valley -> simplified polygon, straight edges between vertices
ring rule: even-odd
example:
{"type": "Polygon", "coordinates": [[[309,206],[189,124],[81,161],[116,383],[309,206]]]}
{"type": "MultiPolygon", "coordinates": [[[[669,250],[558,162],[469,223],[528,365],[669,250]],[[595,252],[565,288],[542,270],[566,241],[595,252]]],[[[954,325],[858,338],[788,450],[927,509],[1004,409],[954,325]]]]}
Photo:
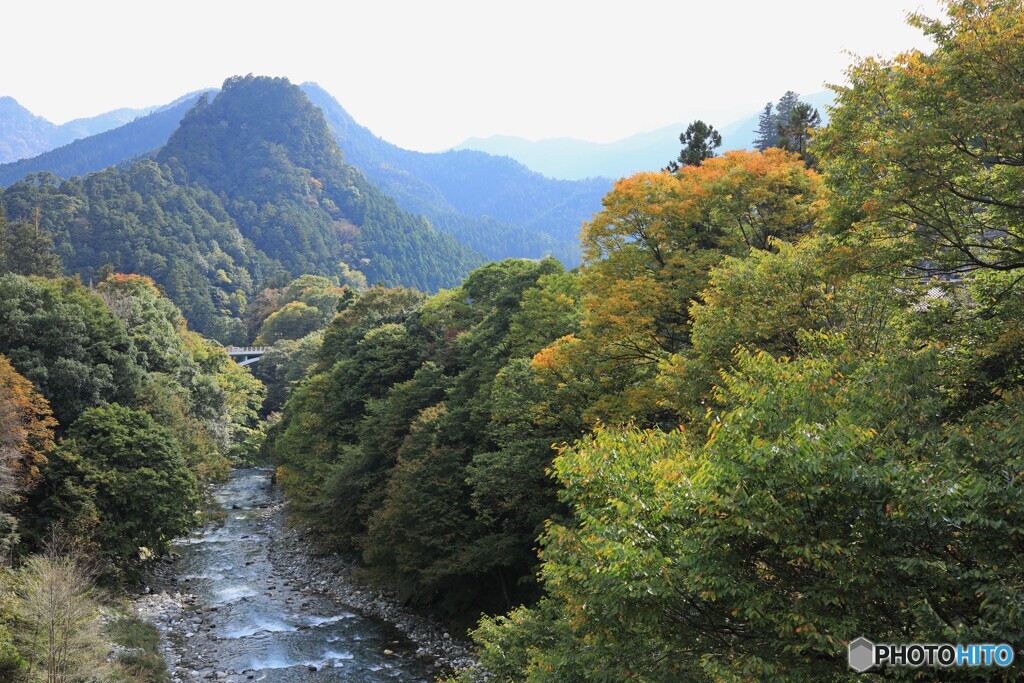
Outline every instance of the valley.
{"type": "Polygon", "coordinates": [[[175,562],[158,568],[154,591],[138,599],[135,607],[142,617],[155,621],[166,636],[173,681],[192,682],[219,680],[234,683],[245,681],[307,681],[314,672],[316,681],[430,681],[438,674],[437,661],[450,668],[464,662],[465,655],[441,629],[385,603],[383,594],[350,581],[337,585],[335,575],[321,573],[304,541],[287,528],[279,495],[274,495],[268,470],[238,469],[213,495],[224,516],[172,545],[175,562]],[[397,621],[429,647],[417,646],[392,624],[397,621]],[[375,613],[388,614],[386,622],[375,613]]]}
{"type": "MultiPolygon", "coordinates": [[[[477,4],[473,13],[433,4],[367,23],[373,2],[268,15],[206,3],[199,22],[177,9],[160,19],[189,37],[188,49],[164,49],[172,69],[125,85],[89,48],[69,58],[64,46],[101,34],[125,67],[157,64],[128,53],[116,29],[76,5],[83,31],[60,34],[66,22],[50,21],[42,45],[7,76],[49,111],[84,112],[90,104],[207,84],[220,47],[233,52],[229,74],[249,67],[239,48],[258,43],[258,63],[320,79],[400,140],[461,139],[490,150],[410,151],[377,136],[317,83],[248,73],[157,108],[128,109],[56,126],[5,96],[0,103],[0,245],[0,683],[412,682],[451,683],[621,683],[849,682],[865,671],[898,681],[1020,681],[1024,579],[1024,197],[1024,8],[1020,0],[940,0],[934,13],[866,0],[813,12],[814,29],[783,43],[811,14],[753,2],[721,31],[714,8],[668,4],[653,15],[551,5],[539,16],[477,4]],[[662,131],[598,147],[570,139],[528,141],[529,131],[622,131],[613,117],[664,122],[666,107],[729,107],[755,96],[758,103],[738,125],[693,118],[662,148],[662,131]],[[863,37],[900,51],[829,63],[832,48],[863,37]],[[896,653],[990,653],[904,667],[896,653]],[[785,83],[813,84],[828,70],[843,82],[806,98],[785,83]],[[538,41],[502,50],[503,29],[517,24],[538,41]],[[873,30],[896,6],[907,13],[904,33],[873,30]],[[520,135],[486,138],[502,121],[520,135]],[[675,69],[698,54],[700,69],[675,69]]],[[[140,7],[118,18],[155,36],[140,7]]],[[[43,11],[24,2],[5,9],[5,19],[43,11]]],[[[0,50],[30,33],[12,30],[0,50]]]]}

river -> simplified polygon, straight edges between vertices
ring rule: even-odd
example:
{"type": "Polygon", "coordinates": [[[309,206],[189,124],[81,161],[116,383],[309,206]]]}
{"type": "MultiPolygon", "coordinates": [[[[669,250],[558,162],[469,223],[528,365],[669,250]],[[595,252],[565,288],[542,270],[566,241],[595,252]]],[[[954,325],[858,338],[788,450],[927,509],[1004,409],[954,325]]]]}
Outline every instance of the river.
{"type": "Polygon", "coordinates": [[[276,506],[269,471],[257,469],[234,470],[228,482],[217,489],[214,497],[224,510],[224,519],[213,522],[189,537],[176,542],[174,550],[180,557],[173,568],[184,608],[164,625],[172,655],[174,677],[181,681],[222,680],[230,683],[250,680],[287,683],[303,681],[433,681],[438,672],[416,657],[416,646],[386,622],[362,614],[340,600],[316,590],[309,580],[293,574],[274,548],[275,535],[281,533],[283,515],[276,506]]]}

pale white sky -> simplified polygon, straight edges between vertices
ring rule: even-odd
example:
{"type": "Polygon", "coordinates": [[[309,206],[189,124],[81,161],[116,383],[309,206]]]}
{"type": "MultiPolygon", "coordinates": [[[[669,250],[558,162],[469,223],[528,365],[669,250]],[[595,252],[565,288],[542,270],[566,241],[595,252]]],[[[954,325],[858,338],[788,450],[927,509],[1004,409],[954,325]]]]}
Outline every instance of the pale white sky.
{"type": "Polygon", "coordinates": [[[139,107],[167,102],[191,90],[218,85],[229,75],[251,73],[290,77],[293,82],[316,81],[335,96],[355,118],[381,136],[408,149],[435,150],[450,147],[471,136],[518,135],[533,139],[564,136],[606,142],[697,117],[724,124],[751,114],[789,89],[811,94],[840,79],[850,59],[844,52],[891,55],[912,47],[927,47],[926,41],[903,21],[906,12],[920,9],[937,16],[938,0],[681,0],[657,2],[650,0],[521,0],[506,2],[443,0],[371,0],[244,2],[236,0],[61,0],[45,2],[3,2],[0,47],[0,95],[11,95],[34,112],[58,123],[124,106],[139,107]]]}

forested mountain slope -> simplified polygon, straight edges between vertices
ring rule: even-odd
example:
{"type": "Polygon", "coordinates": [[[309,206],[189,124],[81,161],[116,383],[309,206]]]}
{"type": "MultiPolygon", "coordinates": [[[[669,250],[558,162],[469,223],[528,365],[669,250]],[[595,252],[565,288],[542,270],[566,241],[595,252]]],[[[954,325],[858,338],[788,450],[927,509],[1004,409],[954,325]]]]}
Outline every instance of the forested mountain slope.
{"type": "Polygon", "coordinates": [[[426,220],[403,211],[345,162],[319,111],[286,79],[230,78],[216,99],[203,98],[184,120],[156,159],[59,183],[52,175],[14,184],[3,193],[3,203],[11,219],[37,221],[54,236],[65,268],[89,280],[111,270],[149,275],[165,289],[195,327],[226,341],[244,341],[245,334],[240,319],[258,284],[281,284],[302,273],[332,275],[350,266],[363,272],[370,282],[407,285],[429,290],[452,286],[485,258],[429,226],[426,220]]]}
{"type": "MultiPolygon", "coordinates": [[[[371,183],[393,198],[403,210],[425,215],[438,230],[449,234],[489,258],[556,256],[570,266],[579,262],[578,230],[600,207],[600,197],[612,187],[609,180],[598,178],[576,181],[553,180],[531,171],[513,160],[474,151],[464,151],[429,154],[402,149],[373,135],[371,131],[357,123],[331,95],[312,82],[301,86],[313,104],[320,108],[347,162],[364,173],[371,183]]],[[[135,159],[166,144],[185,113],[200,95],[194,92],[157,111],[119,127],[34,156],[27,147],[11,157],[22,160],[0,165],[0,185],[11,185],[31,173],[49,172],[61,178],[82,175],[135,159]]],[[[36,117],[41,131],[53,125],[36,117]]],[[[44,134],[40,132],[21,137],[34,138],[44,134]]]]}

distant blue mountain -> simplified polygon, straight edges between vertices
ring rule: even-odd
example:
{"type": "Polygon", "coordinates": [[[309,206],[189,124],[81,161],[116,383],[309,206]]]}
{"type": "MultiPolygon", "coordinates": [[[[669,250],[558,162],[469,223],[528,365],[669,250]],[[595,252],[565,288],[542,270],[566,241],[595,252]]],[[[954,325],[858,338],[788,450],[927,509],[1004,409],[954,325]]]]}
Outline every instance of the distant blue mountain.
{"type": "Polygon", "coordinates": [[[196,103],[203,92],[196,92],[182,97],[150,114],[136,118],[118,127],[85,137],[34,157],[0,165],[0,186],[10,185],[22,179],[29,173],[48,172],[62,178],[82,175],[115,165],[152,151],[165,144],[187,111],[196,103]]]}
{"type": "Polygon", "coordinates": [[[612,188],[610,179],[558,180],[546,177],[509,158],[470,150],[427,153],[405,150],[377,137],[368,129],[357,123],[331,95],[314,83],[301,86],[310,100],[322,110],[348,162],[361,170],[372,182],[406,209],[427,216],[436,227],[455,236],[476,250],[492,258],[515,256],[537,257],[550,253],[572,266],[579,262],[579,232],[582,224],[601,208],[601,198],[612,188]]]}
{"type": "Polygon", "coordinates": [[[162,108],[158,106],[136,109],[122,108],[92,117],[76,119],[60,125],[54,124],[44,118],[35,115],[11,97],[0,97],[0,164],[33,157],[81,138],[88,137],[118,127],[162,108]]]}
{"type": "MultiPolygon", "coordinates": [[[[454,149],[461,150],[474,150],[511,158],[523,164],[532,170],[553,178],[580,179],[597,176],[616,178],[628,176],[641,171],[661,169],[678,154],[680,149],[679,136],[689,124],[682,123],[635,135],[612,143],[597,143],[569,138],[558,138],[535,141],[509,136],[493,136],[486,138],[470,138],[454,149]]],[[[710,121],[723,135],[723,150],[751,148],[760,112],[759,107],[750,117],[723,125],[710,121]]],[[[824,120],[828,120],[825,106],[832,103],[834,96],[831,91],[824,91],[800,98],[819,109],[824,120]]]]}

